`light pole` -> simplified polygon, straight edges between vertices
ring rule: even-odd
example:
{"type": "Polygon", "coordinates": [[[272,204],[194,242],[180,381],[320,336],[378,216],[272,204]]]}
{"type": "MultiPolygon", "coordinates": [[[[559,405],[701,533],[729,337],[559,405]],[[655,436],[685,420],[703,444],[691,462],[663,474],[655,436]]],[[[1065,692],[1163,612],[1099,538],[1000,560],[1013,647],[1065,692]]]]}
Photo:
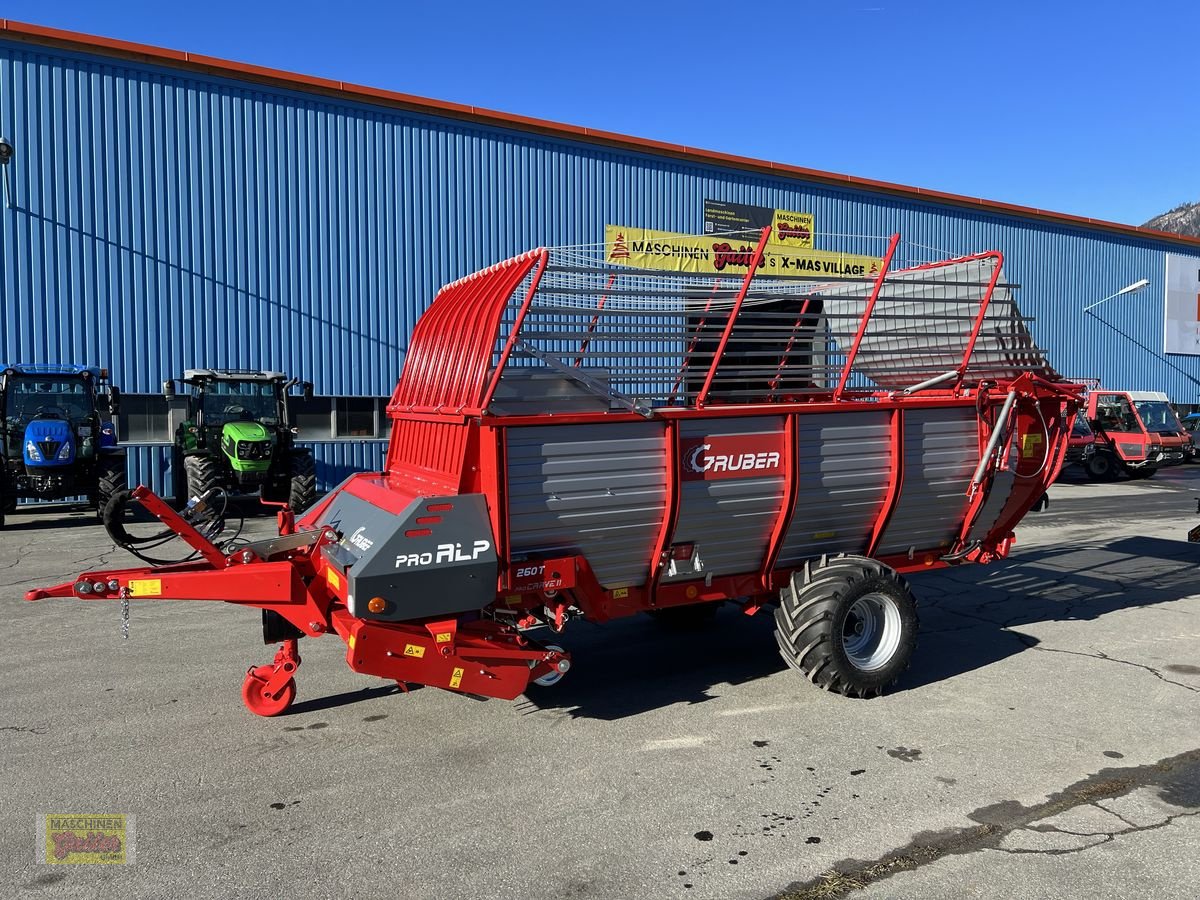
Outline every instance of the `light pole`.
{"type": "Polygon", "coordinates": [[[1144,278],[1127,286],[1110,295],[1083,308],[1083,312],[1090,312],[1091,309],[1119,296],[1140,291],[1150,284],[1148,279],[1144,278]]]}
{"type": "Polygon", "coordinates": [[[1200,380],[1173,363],[1166,359],[1164,355],[1150,348],[1116,326],[1090,311],[1095,307],[1118,296],[1140,291],[1149,285],[1149,280],[1143,278],[1098,301],[1083,308],[1083,312],[1087,313],[1097,320],[1128,340],[1136,346],[1156,357],[1159,361],[1178,373],[1194,384],[1200,387],[1200,380]]]}

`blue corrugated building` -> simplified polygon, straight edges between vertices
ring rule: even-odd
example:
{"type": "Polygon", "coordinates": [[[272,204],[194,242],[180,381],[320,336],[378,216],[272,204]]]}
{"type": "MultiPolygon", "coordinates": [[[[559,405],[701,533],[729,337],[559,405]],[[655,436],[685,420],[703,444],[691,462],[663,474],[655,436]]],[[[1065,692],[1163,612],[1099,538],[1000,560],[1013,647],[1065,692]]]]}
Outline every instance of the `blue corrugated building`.
{"type": "MultiPolygon", "coordinates": [[[[706,199],[813,213],[818,234],[881,236],[899,230],[908,241],[953,255],[998,248],[1038,341],[1062,372],[1120,388],[1165,391],[1179,404],[1197,404],[1200,356],[1162,356],[1167,257],[1200,278],[1200,242],[1121,225],[701,151],[132,44],[0,20],[0,133],[13,145],[14,157],[2,170],[5,205],[0,212],[0,359],[42,362],[75,361],[108,367],[125,394],[121,430],[134,462],[132,478],[170,489],[169,412],[159,390],[163,379],[195,367],[274,368],[314,381],[318,398],[298,409],[303,438],[314,442],[321,478],[328,486],[350,470],[379,466],[388,429],[382,408],[401,368],[411,326],[442,283],[534,246],[599,243],[606,223],[700,233],[706,199]],[[1081,313],[1083,307],[1145,277],[1150,287],[1095,310],[1128,337],[1081,313]]],[[[864,238],[841,238],[836,249],[872,254],[882,245],[864,238]]]]}

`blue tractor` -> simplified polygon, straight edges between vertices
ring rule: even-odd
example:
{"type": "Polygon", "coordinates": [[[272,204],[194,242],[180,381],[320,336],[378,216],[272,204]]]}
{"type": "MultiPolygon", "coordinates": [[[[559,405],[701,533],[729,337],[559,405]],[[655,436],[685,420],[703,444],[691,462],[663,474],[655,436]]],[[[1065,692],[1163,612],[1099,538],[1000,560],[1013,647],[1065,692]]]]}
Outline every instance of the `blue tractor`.
{"type": "Polygon", "coordinates": [[[4,408],[0,434],[2,455],[0,474],[0,527],[6,514],[14,512],[18,498],[50,500],[84,496],[100,516],[113,495],[127,489],[126,453],[118,447],[113,417],[117,414],[120,390],[108,384],[107,369],[73,365],[14,364],[0,370],[0,407],[4,408]]]}

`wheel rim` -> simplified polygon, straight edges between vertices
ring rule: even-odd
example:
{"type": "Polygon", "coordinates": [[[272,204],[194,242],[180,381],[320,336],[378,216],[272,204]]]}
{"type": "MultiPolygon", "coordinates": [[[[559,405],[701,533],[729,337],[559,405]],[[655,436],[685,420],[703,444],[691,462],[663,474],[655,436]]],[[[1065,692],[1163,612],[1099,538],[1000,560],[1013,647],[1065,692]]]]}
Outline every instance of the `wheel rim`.
{"type": "Polygon", "coordinates": [[[278,715],[288,708],[295,698],[296,690],[294,679],[289,680],[278,693],[273,696],[266,695],[264,689],[267,683],[266,679],[252,673],[248,673],[244,682],[242,694],[244,703],[249,710],[258,716],[271,717],[278,715]]]}
{"type": "Polygon", "coordinates": [[[856,669],[866,672],[879,670],[891,661],[899,647],[902,631],[900,609],[895,600],[886,594],[870,593],[856,599],[848,611],[843,627],[843,648],[849,661],[856,669]]]}
{"type": "MultiPolygon", "coordinates": [[[[559,682],[565,673],[555,670],[551,672],[534,679],[534,683],[539,686],[546,687],[552,686],[559,682]]],[[[565,652],[563,647],[553,644],[546,644],[543,649],[562,653],[565,652]]],[[[529,664],[531,669],[535,667],[536,663],[531,660],[529,664]]]]}

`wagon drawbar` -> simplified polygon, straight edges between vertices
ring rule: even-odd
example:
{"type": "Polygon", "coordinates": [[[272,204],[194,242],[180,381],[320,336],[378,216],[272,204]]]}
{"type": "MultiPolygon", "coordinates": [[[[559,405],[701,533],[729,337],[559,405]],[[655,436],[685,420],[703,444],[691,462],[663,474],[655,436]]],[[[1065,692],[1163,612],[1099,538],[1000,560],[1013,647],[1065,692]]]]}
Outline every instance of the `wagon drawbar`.
{"type": "Polygon", "coordinates": [[[217,496],[195,497],[178,513],[142,486],[109,508],[118,539],[121,502],[138,501],[196,550],[197,560],[165,566],[85,573],[70,583],[28,592],[27,598],[218,600],[262,609],[264,640],[281,644],[273,663],[249,669],[242,689],[246,706],[260,715],[280,714],[295,698],[300,638],[335,633],[347,643],[347,663],[357,672],[492,697],[515,698],[533,681],[551,685],[572,665],[557,636],[577,617],[599,622],[640,612],[664,614],[733,600],[749,615],[774,606],[777,645],[786,662],[823,688],[857,697],[877,695],[904,671],[915,645],[918,612],[905,573],[1006,557],[1017,524],[1040,500],[1061,466],[1082,387],[1061,379],[1032,339],[995,251],[931,263],[904,260],[898,235],[868,265],[837,262],[819,271],[779,272],[766,228],[761,233],[712,237],[722,264],[705,272],[685,258],[673,270],[633,268],[617,245],[530,251],[445,286],[418,322],[388,410],[393,428],[384,471],[352,475],[298,520],[281,511],[279,537],[253,543],[222,543],[212,522],[217,496]]]}

